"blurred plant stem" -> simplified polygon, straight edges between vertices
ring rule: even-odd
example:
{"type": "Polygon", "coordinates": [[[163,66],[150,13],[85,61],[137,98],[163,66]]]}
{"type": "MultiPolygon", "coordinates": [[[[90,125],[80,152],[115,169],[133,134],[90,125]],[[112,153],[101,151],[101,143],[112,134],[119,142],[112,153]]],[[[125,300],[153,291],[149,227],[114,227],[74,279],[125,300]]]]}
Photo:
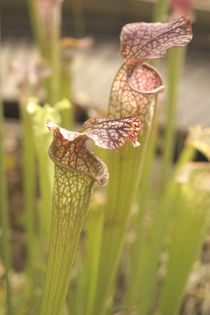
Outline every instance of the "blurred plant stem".
{"type": "Polygon", "coordinates": [[[12,308],[12,295],[11,290],[10,273],[12,268],[11,255],[11,247],[10,222],[9,215],[8,198],[6,178],[5,156],[4,149],[3,127],[4,119],[3,108],[3,104],[1,90],[1,80],[0,83],[0,216],[1,224],[2,254],[3,262],[5,267],[5,271],[6,293],[6,303],[5,307],[6,311],[5,314],[10,315],[13,313],[12,308]]]}
{"type": "Polygon", "coordinates": [[[83,14],[83,5],[81,0],[72,0],[72,7],[73,19],[74,27],[76,35],[76,36],[81,37],[85,36],[86,33],[85,28],[86,30],[85,23],[85,22],[83,14]]]}
{"type": "MultiPolygon", "coordinates": [[[[140,197],[140,209],[137,216],[136,237],[131,249],[132,250],[131,255],[129,279],[125,297],[125,305],[130,311],[133,309],[139,311],[141,315],[145,315],[152,311],[155,302],[157,278],[157,269],[161,256],[163,245],[167,235],[170,224],[171,217],[176,206],[177,188],[176,184],[174,183],[174,179],[181,166],[192,159],[194,152],[192,148],[186,146],[181,155],[174,171],[173,175],[161,195],[161,197],[156,196],[156,204],[157,208],[151,223],[149,225],[145,223],[146,217],[150,218],[151,214],[148,207],[148,200],[144,197],[145,193],[149,196],[149,190],[145,191],[140,187],[140,192],[143,197],[140,197]]],[[[144,189],[148,187],[143,186],[144,189]]]]}
{"type": "Polygon", "coordinates": [[[58,103],[53,107],[46,104],[43,106],[38,105],[38,100],[33,98],[29,98],[27,105],[27,112],[30,118],[32,124],[33,134],[34,139],[36,139],[35,144],[34,142],[36,156],[38,164],[38,177],[41,197],[40,204],[39,214],[42,232],[44,236],[45,241],[49,242],[51,218],[52,200],[53,177],[54,173],[54,167],[52,162],[49,157],[48,150],[50,143],[52,139],[52,135],[47,128],[46,123],[47,119],[51,119],[57,122],[60,122],[60,116],[58,112],[58,107],[62,109],[64,103],[64,108],[68,102],[63,101],[58,103]]]}
{"type": "Polygon", "coordinates": [[[129,283],[128,283],[125,295],[125,305],[126,309],[131,309],[133,305],[137,303],[139,296],[139,280],[138,275],[140,274],[139,269],[140,264],[139,259],[141,255],[141,249],[144,239],[144,230],[143,223],[145,220],[145,216],[147,213],[148,207],[148,203],[151,196],[150,189],[151,191],[151,180],[150,182],[152,168],[152,164],[154,161],[155,152],[156,148],[158,133],[158,119],[157,114],[154,114],[153,122],[147,145],[146,150],[144,165],[142,171],[141,180],[138,191],[138,213],[134,225],[134,230],[136,237],[131,249],[131,257],[129,263],[130,264],[129,283]]]}
{"type": "Polygon", "coordinates": [[[41,27],[41,23],[39,21],[39,17],[38,8],[37,8],[35,0],[27,0],[29,12],[30,20],[35,38],[36,41],[38,45],[40,52],[44,53],[44,41],[41,27]]]}
{"type": "MultiPolygon", "coordinates": [[[[52,18],[51,25],[48,25],[50,32],[48,33],[46,29],[46,24],[42,24],[41,13],[41,6],[45,6],[44,5],[45,0],[41,0],[44,2],[40,4],[40,8],[38,1],[34,0],[28,0],[28,5],[30,18],[33,31],[40,53],[43,59],[49,64],[51,71],[50,77],[46,79],[47,87],[47,95],[49,103],[53,105],[59,100],[60,96],[60,85],[61,81],[60,72],[60,60],[61,56],[60,45],[60,39],[61,17],[61,6],[57,6],[55,14],[55,18],[53,15],[52,18]]],[[[50,11],[46,13],[50,13],[50,11]]]]}
{"type": "MultiPolygon", "coordinates": [[[[59,114],[61,119],[62,125],[63,128],[68,129],[70,125],[72,127],[74,124],[74,110],[73,106],[71,102],[69,102],[69,99],[66,93],[63,93],[64,98],[60,99],[62,100],[60,101],[55,104],[55,108],[56,110],[59,114]]],[[[65,86],[65,83],[64,84],[65,86]]]]}
{"type": "MultiPolygon", "coordinates": [[[[169,176],[170,167],[172,163],[174,154],[175,144],[175,137],[176,109],[177,97],[179,81],[183,66],[184,62],[186,49],[184,48],[173,48],[168,52],[167,65],[167,90],[166,113],[166,124],[164,136],[163,153],[163,160],[161,168],[161,173],[160,180],[161,184],[160,187],[162,187],[166,181],[168,174],[169,176]]],[[[154,6],[153,21],[156,22],[163,22],[167,16],[168,11],[170,6],[170,0],[158,0],[154,6]]],[[[157,65],[157,61],[152,61],[152,66],[157,65]]]]}
{"type": "Polygon", "coordinates": [[[162,188],[166,182],[172,165],[174,154],[175,145],[176,119],[176,107],[179,82],[182,71],[185,58],[185,54],[186,50],[185,48],[172,48],[168,53],[168,61],[167,65],[168,73],[167,79],[168,84],[167,91],[166,114],[166,123],[164,135],[163,152],[163,158],[161,167],[160,184],[161,182],[160,188],[162,188]]]}
{"type": "Polygon", "coordinates": [[[153,16],[153,22],[163,22],[167,16],[168,11],[170,4],[170,0],[157,0],[155,3],[154,7],[153,16]]]}
{"type": "Polygon", "coordinates": [[[201,177],[197,170],[195,168],[195,174],[192,173],[187,181],[180,182],[178,185],[178,190],[175,213],[173,217],[173,225],[170,237],[169,260],[167,266],[167,272],[165,278],[159,311],[161,315],[175,315],[180,313],[183,292],[189,275],[202,244],[204,236],[209,225],[210,213],[210,194],[209,183],[210,171],[208,163],[192,163],[190,164],[197,167],[203,166],[205,170],[201,177]],[[202,182],[202,176],[204,176],[204,180],[202,182]],[[177,276],[177,270],[179,271],[177,276]]]}
{"type": "Polygon", "coordinates": [[[34,285],[33,284],[35,276],[35,259],[36,245],[35,247],[36,240],[34,222],[35,224],[35,160],[35,152],[33,135],[32,122],[26,110],[26,102],[25,98],[20,98],[20,111],[22,124],[23,150],[22,162],[23,182],[24,213],[26,232],[27,252],[27,260],[26,267],[28,284],[27,293],[26,291],[28,297],[32,298],[33,294],[34,285]]]}
{"type": "MultiPolygon", "coordinates": [[[[170,4],[170,0],[157,0],[154,5],[153,10],[152,22],[164,22],[167,16],[168,11],[170,4]]],[[[159,60],[151,60],[149,63],[155,67],[157,67],[159,62],[159,60]]]]}
{"type": "Polygon", "coordinates": [[[61,11],[57,9],[57,19],[55,19],[55,23],[53,23],[53,27],[51,31],[51,36],[49,44],[47,51],[46,59],[49,61],[50,67],[52,72],[48,80],[48,99],[49,103],[53,105],[60,100],[61,77],[61,50],[60,41],[61,15],[61,11]]]}
{"type": "MultiPolygon", "coordinates": [[[[28,0],[28,5],[31,22],[32,27],[35,38],[37,42],[41,57],[42,57],[44,62],[50,67],[51,74],[45,81],[46,83],[47,101],[52,107],[59,101],[64,98],[68,98],[70,102],[72,101],[71,82],[70,63],[68,63],[62,58],[61,43],[61,27],[62,5],[62,1],[56,1],[49,4],[52,6],[51,10],[46,11],[46,8],[44,7],[46,0],[39,1],[40,3],[36,0],[28,0]],[[46,21],[43,21],[43,14],[42,10],[45,13],[47,20],[50,24],[48,26],[46,21]]],[[[70,129],[73,121],[73,111],[72,106],[65,110],[65,115],[63,115],[64,122],[61,124],[64,125],[65,123],[65,128],[70,129]]]]}

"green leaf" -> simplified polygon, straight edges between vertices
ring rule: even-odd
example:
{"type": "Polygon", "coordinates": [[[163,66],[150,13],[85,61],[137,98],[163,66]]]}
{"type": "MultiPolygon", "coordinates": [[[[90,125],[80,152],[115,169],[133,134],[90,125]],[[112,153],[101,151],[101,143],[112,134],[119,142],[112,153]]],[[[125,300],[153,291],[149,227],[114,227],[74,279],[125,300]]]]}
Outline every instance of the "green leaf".
{"type": "Polygon", "coordinates": [[[194,126],[189,129],[189,134],[187,140],[187,144],[195,149],[196,149],[206,156],[206,157],[210,162],[210,128],[202,128],[198,125],[196,126],[194,126]]]}
{"type": "Polygon", "coordinates": [[[44,232],[46,238],[49,239],[51,219],[52,197],[53,179],[54,173],[54,169],[53,164],[49,157],[48,148],[52,140],[52,136],[47,127],[46,122],[48,118],[55,120],[56,122],[60,122],[60,116],[56,109],[51,107],[47,104],[43,106],[38,105],[38,99],[30,98],[27,105],[27,112],[30,114],[32,125],[35,142],[35,147],[36,155],[38,163],[38,174],[40,193],[41,197],[40,204],[40,210],[39,214],[42,232],[44,232]]]}
{"type": "Polygon", "coordinates": [[[206,163],[188,163],[180,172],[177,178],[179,185],[179,189],[178,200],[176,204],[176,210],[174,220],[173,229],[171,233],[171,239],[169,253],[169,261],[167,267],[167,272],[161,297],[160,314],[165,315],[171,314],[172,315],[179,314],[184,288],[196,258],[197,258],[210,218],[210,166],[206,163]]]}

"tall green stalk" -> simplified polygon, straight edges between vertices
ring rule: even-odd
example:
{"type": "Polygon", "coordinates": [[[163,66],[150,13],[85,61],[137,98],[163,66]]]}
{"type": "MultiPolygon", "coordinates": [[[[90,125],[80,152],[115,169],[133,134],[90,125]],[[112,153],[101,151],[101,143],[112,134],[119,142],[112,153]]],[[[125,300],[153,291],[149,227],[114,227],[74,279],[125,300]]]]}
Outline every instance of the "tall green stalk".
{"type": "Polygon", "coordinates": [[[178,200],[176,203],[176,207],[173,228],[171,234],[171,239],[169,251],[169,261],[167,265],[167,271],[164,283],[159,312],[160,312],[160,315],[166,315],[170,314],[175,315],[180,313],[182,298],[185,285],[195,260],[201,247],[206,231],[210,221],[210,169],[208,163],[192,163],[185,166],[180,174],[178,200]]]}
{"type": "Polygon", "coordinates": [[[53,108],[46,104],[43,106],[38,105],[37,100],[32,98],[28,100],[27,109],[26,109],[29,117],[32,124],[33,138],[37,140],[34,142],[36,156],[38,164],[38,176],[40,191],[40,207],[39,216],[41,225],[41,229],[47,241],[49,240],[51,219],[52,197],[53,180],[54,170],[52,161],[49,159],[48,150],[52,137],[47,128],[46,123],[47,119],[52,119],[57,122],[60,122],[60,117],[57,109],[57,105],[53,108]]]}
{"type": "Polygon", "coordinates": [[[98,281],[95,302],[94,314],[105,314],[106,310],[110,306],[106,304],[114,292],[113,287],[116,278],[117,270],[121,256],[125,238],[125,234],[127,230],[130,219],[130,215],[131,207],[134,201],[141,175],[142,169],[144,166],[144,157],[146,145],[147,145],[151,126],[150,125],[153,118],[151,117],[146,119],[144,131],[146,136],[140,148],[133,149],[129,144],[125,145],[121,150],[114,152],[108,152],[104,158],[109,169],[110,175],[109,185],[107,190],[106,205],[104,211],[105,216],[104,225],[104,229],[102,238],[98,281]]]}
{"type": "MultiPolygon", "coordinates": [[[[72,76],[70,66],[71,68],[71,58],[68,51],[69,47],[62,46],[61,39],[62,6],[62,1],[58,0],[51,1],[47,0],[28,0],[29,16],[30,14],[31,23],[34,35],[39,48],[40,56],[42,57],[42,61],[50,68],[50,75],[45,79],[46,96],[46,100],[52,107],[59,101],[63,99],[67,99],[71,105],[64,108],[62,108],[61,114],[62,122],[62,126],[69,129],[72,127],[74,120],[74,111],[72,99],[72,76]]],[[[79,4],[75,4],[76,8],[79,4]]],[[[70,48],[71,50],[71,43],[70,48]]]]}
{"type": "Polygon", "coordinates": [[[157,115],[154,114],[154,122],[151,128],[151,132],[148,137],[147,145],[144,159],[145,159],[143,168],[142,169],[141,181],[139,186],[137,199],[138,203],[138,212],[136,216],[133,228],[135,233],[136,238],[134,242],[131,246],[131,255],[129,263],[130,269],[128,282],[126,291],[125,296],[125,309],[131,309],[133,305],[136,305],[139,298],[139,269],[141,256],[142,246],[145,240],[145,223],[144,223],[148,208],[148,199],[151,198],[151,191],[150,193],[151,185],[150,181],[152,166],[152,162],[154,161],[154,157],[156,146],[156,141],[158,136],[158,132],[157,115]]]}
{"type": "Polygon", "coordinates": [[[167,15],[170,4],[170,0],[157,0],[154,6],[153,17],[153,22],[163,22],[165,19],[167,15]]]}
{"type": "Polygon", "coordinates": [[[40,51],[40,54],[44,61],[49,65],[51,72],[50,76],[46,80],[47,97],[50,104],[54,105],[60,99],[61,79],[61,46],[60,42],[61,20],[61,15],[62,3],[59,1],[52,1],[47,7],[44,0],[40,1],[34,0],[28,0],[29,13],[31,20],[32,29],[40,51]]]}
{"type": "MultiPolygon", "coordinates": [[[[144,207],[139,211],[136,233],[136,239],[132,248],[132,253],[130,267],[131,269],[129,274],[130,278],[128,284],[125,305],[126,309],[130,311],[132,310],[136,310],[137,314],[145,315],[152,311],[155,302],[157,279],[157,270],[161,255],[164,242],[166,238],[170,224],[171,219],[176,202],[177,194],[177,187],[174,183],[174,178],[182,165],[192,159],[194,150],[188,147],[185,147],[176,166],[174,173],[167,186],[162,194],[161,198],[156,200],[156,211],[150,225],[146,224],[145,219],[146,214],[148,217],[147,209],[144,204],[140,203],[144,207]]],[[[145,201],[144,196],[142,201],[145,201]]]]}
{"type": "Polygon", "coordinates": [[[6,177],[5,162],[4,149],[3,126],[3,104],[1,96],[1,90],[0,93],[0,215],[2,234],[1,232],[2,244],[2,256],[5,269],[6,294],[6,300],[5,307],[6,311],[5,314],[9,315],[13,315],[12,304],[12,297],[10,277],[10,273],[12,269],[11,254],[11,248],[10,223],[9,214],[7,190],[6,177]]]}
{"type": "Polygon", "coordinates": [[[109,107],[109,116],[111,120],[117,117],[122,117],[128,113],[132,113],[137,107],[142,121],[143,136],[139,138],[143,148],[138,148],[134,150],[127,146],[118,151],[111,154],[107,154],[106,161],[110,171],[110,180],[107,192],[107,204],[104,212],[105,216],[104,230],[101,248],[100,266],[99,271],[97,292],[94,311],[94,315],[105,313],[110,295],[113,290],[114,283],[127,227],[136,190],[139,184],[144,153],[145,138],[147,138],[151,127],[151,104],[153,104],[154,96],[163,90],[162,80],[154,68],[146,64],[141,61],[157,59],[164,55],[169,48],[176,45],[183,46],[192,38],[190,22],[181,18],[170,23],[160,24],[131,23],[124,26],[121,32],[121,54],[126,60],[118,72],[114,80],[111,92],[109,107]],[[169,41],[170,37],[176,38],[174,42],[169,41]],[[146,38],[141,34],[147,34],[146,38]],[[189,35],[183,38],[183,34],[189,35]]]}
{"type": "Polygon", "coordinates": [[[33,289],[33,285],[32,285],[35,275],[34,271],[36,246],[35,247],[36,242],[35,229],[34,225],[35,221],[35,154],[33,138],[33,132],[31,119],[26,110],[25,100],[22,100],[20,106],[21,118],[22,122],[23,152],[22,160],[23,178],[23,184],[24,212],[26,232],[27,248],[27,265],[26,263],[27,271],[27,275],[29,287],[30,288],[27,294],[32,294],[33,289]]]}
{"type": "Polygon", "coordinates": [[[44,41],[42,32],[41,25],[39,22],[39,14],[38,9],[34,0],[27,0],[29,12],[30,19],[31,23],[35,38],[37,42],[38,46],[40,50],[40,51],[44,51],[44,41]]]}
{"type": "MultiPolygon", "coordinates": [[[[144,165],[142,172],[142,176],[138,192],[138,206],[139,208],[138,213],[135,219],[134,228],[136,238],[134,242],[131,246],[131,256],[129,262],[130,269],[127,287],[125,294],[125,304],[124,306],[126,310],[130,310],[134,306],[138,304],[140,287],[140,274],[139,270],[141,257],[142,247],[145,241],[145,216],[148,215],[148,199],[152,197],[150,192],[151,186],[151,180],[152,163],[154,162],[159,128],[157,115],[154,115],[154,123],[152,128],[145,155],[146,157],[144,165]]],[[[154,4],[153,17],[153,22],[163,22],[167,14],[170,2],[169,0],[159,0],[154,4]]],[[[149,61],[153,66],[157,66],[158,60],[149,61]]]]}
{"type": "Polygon", "coordinates": [[[49,103],[53,105],[60,100],[60,96],[61,82],[62,78],[61,77],[61,52],[60,43],[61,15],[61,9],[60,6],[56,12],[56,17],[54,22],[52,26],[51,35],[47,57],[49,61],[52,73],[49,79],[48,96],[49,103]]]}
{"type": "MultiPolygon", "coordinates": [[[[50,149],[50,154],[51,158],[55,164],[55,179],[53,195],[53,217],[51,226],[50,247],[47,272],[41,310],[41,314],[59,315],[62,310],[63,304],[66,297],[71,275],[71,267],[76,254],[79,238],[86,219],[89,204],[93,185],[96,180],[100,184],[106,183],[108,176],[107,169],[103,162],[97,158],[87,147],[86,142],[89,139],[93,140],[96,145],[104,149],[113,150],[117,149],[124,144],[127,139],[130,139],[135,145],[141,124],[138,112],[130,116],[117,120],[96,119],[85,124],[81,132],[71,132],[62,128],[49,120],[48,127],[54,133],[54,139],[50,149]]],[[[92,293],[91,304],[94,297],[94,293],[96,285],[96,280],[90,288],[92,293]]]]}
{"type": "Polygon", "coordinates": [[[163,152],[163,158],[161,168],[161,174],[160,179],[161,183],[161,187],[164,185],[169,174],[173,159],[174,155],[175,143],[176,113],[176,108],[178,93],[178,89],[180,77],[183,67],[185,56],[186,49],[182,48],[174,48],[168,52],[168,65],[167,63],[168,75],[167,77],[168,81],[167,93],[166,112],[166,123],[164,135],[163,152]]]}

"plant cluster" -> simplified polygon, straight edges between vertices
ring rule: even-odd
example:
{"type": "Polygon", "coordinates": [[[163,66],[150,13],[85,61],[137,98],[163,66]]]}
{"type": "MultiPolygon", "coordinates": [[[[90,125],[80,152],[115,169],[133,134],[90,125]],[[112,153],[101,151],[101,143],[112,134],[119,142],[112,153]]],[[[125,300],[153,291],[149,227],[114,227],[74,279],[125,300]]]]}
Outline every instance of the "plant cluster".
{"type": "MultiPolygon", "coordinates": [[[[14,292],[12,285],[13,281],[10,234],[4,155],[2,150],[0,163],[1,229],[2,262],[4,266],[4,294],[1,307],[3,314],[26,314],[57,315],[61,314],[86,315],[130,314],[143,315],[153,314],[170,315],[180,314],[186,284],[194,263],[197,257],[209,224],[210,196],[210,167],[208,162],[202,163],[193,162],[194,153],[197,149],[210,159],[210,130],[197,126],[191,128],[185,145],[177,163],[171,167],[173,149],[175,90],[180,68],[174,69],[174,60],[180,63],[182,47],[188,44],[192,38],[191,22],[183,16],[166,23],[131,23],[124,26],[120,35],[123,63],[116,75],[111,88],[107,117],[88,119],[78,131],[68,131],[75,127],[70,75],[71,49],[88,47],[93,41],[89,38],[77,40],[73,38],[61,39],[60,30],[62,0],[28,0],[33,29],[40,51],[40,62],[30,69],[13,67],[19,76],[19,100],[23,133],[23,179],[25,228],[27,251],[25,277],[20,292],[14,292]],[[162,58],[171,47],[173,52],[169,56],[169,80],[168,111],[164,153],[159,184],[151,186],[150,179],[152,163],[155,159],[158,129],[158,95],[165,90],[160,73],[149,62],[162,58]],[[35,185],[37,175],[40,194],[39,210],[37,219],[35,185]],[[93,187],[95,183],[105,187],[96,186],[93,194],[93,187]],[[39,229],[35,225],[36,219],[39,223],[39,229]],[[39,105],[44,98],[46,104],[39,105]]],[[[3,119],[1,112],[1,127],[3,119]]],[[[1,141],[3,137],[1,128],[1,141]]]]}

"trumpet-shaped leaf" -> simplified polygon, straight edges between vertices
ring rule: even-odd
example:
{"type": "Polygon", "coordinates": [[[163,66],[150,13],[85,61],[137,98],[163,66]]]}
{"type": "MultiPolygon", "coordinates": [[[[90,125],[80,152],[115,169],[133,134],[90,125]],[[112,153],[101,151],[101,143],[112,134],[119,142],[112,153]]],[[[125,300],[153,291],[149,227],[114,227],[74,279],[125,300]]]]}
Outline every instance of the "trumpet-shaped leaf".
{"type": "Polygon", "coordinates": [[[126,61],[121,67],[114,80],[110,97],[109,110],[109,117],[114,118],[123,117],[132,114],[138,105],[140,108],[140,113],[142,120],[148,110],[149,105],[155,97],[152,96],[163,90],[163,85],[161,77],[154,68],[146,64],[141,64],[147,60],[153,60],[163,57],[169,48],[177,46],[185,46],[192,38],[192,31],[190,21],[184,17],[182,17],[169,23],[133,23],[125,25],[121,32],[121,54],[126,61]]]}
{"type": "Polygon", "coordinates": [[[89,139],[93,140],[96,145],[106,149],[114,149],[118,148],[129,139],[137,146],[136,139],[141,126],[138,112],[126,118],[112,121],[109,120],[99,119],[87,122],[83,129],[83,132],[72,132],[60,127],[49,120],[48,127],[53,133],[53,141],[50,147],[49,155],[55,164],[55,177],[53,197],[53,216],[51,228],[50,247],[47,272],[42,306],[41,311],[41,315],[56,315],[60,314],[67,293],[70,277],[71,266],[75,256],[81,231],[84,225],[90,200],[93,185],[96,180],[100,184],[104,184],[108,178],[108,171],[106,165],[89,150],[87,143],[89,139]]]}
{"type": "Polygon", "coordinates": [[[124,63],[119,70],[114,80],[111,91],[108,112],[108,116],[112,119],[122,118],[133,114],[138,107],[141,123],[141,141],[143,145],[134,151],[132,147],[125,146],[118,152],[107,152],[106,160],[110,171],[110,178],[107,195],[107,203],[105,211],[105,218],[104,231],[102,239],[98,282],[98,286],[95,299],[94,315],[105,313],[105,308],[116,274],[121,252],[126,229],[129,221],[129,216],[134,197],[139,183],[144,160],[145,149],[149,135],[157,96],[164,88],[162,80],[158,72],[144,61],[156,59],[164,56],[168,49],[175,46],[184,46],[191,40],[192,34],[190,21],[183,17],[172,22],[163,24],[159,23],[134,23],[125,25],[122,30],[121,35],[121,55],[125,59],[124,63]]]}

